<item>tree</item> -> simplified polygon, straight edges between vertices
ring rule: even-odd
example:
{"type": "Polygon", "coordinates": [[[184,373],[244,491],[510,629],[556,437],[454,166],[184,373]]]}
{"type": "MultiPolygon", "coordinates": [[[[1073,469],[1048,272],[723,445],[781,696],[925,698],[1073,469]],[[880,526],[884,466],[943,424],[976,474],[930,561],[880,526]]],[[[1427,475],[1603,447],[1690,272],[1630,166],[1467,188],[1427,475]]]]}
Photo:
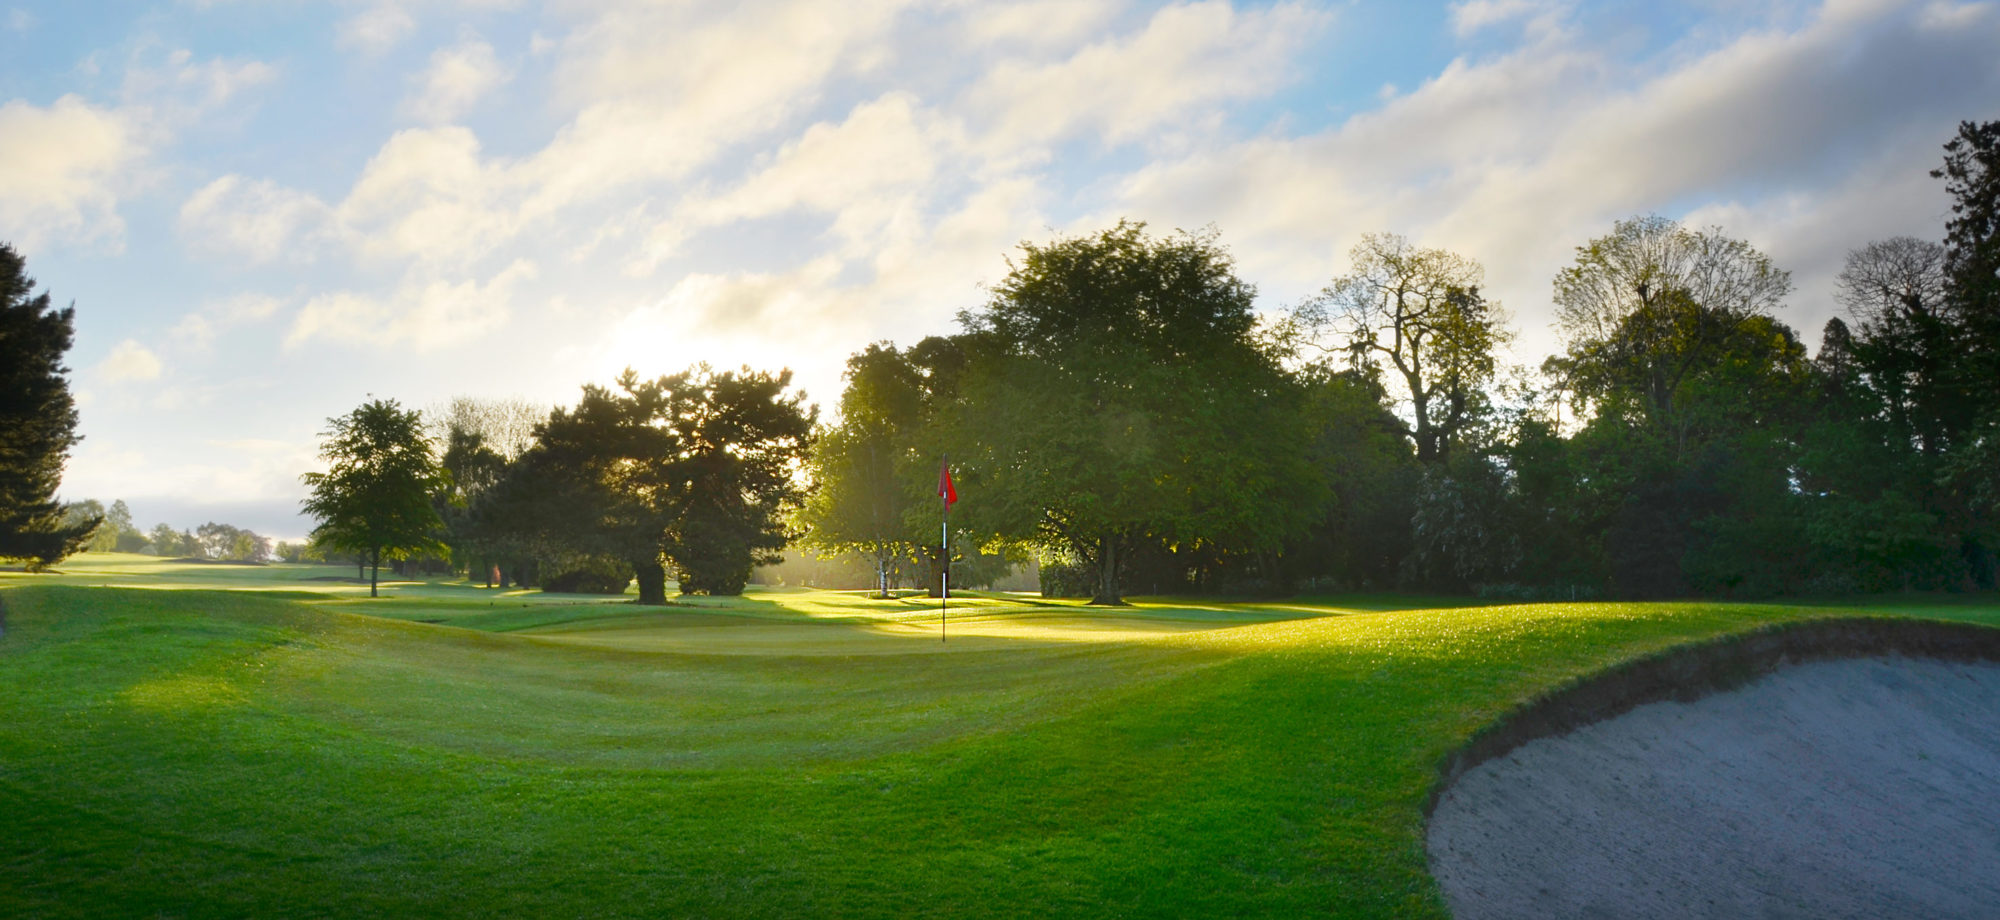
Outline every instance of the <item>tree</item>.
{"type": "Polygon", "coordinates": [[[64,523],[62,505],[54,498],[70,448],[82,439],[74,432],[78,419],[62,359],[73,342],[74,306],[52,311],[48,292],[33,296],[34,281],[25,274],[25,261],[10,245],[0,242],[0,558],[27,560],[30,569],[41,570],[76,552],[97,526],[98,520],[64,523]]]}
{"type": "Polygon", "coordinates": [[[1561,271],[1554,282],[1559,323],[1568,351],[1544,365],[1570,394],[1616,391],[1638,397],[1634,405],[1650,425],[1683,447],[1686,433],[1675,400],[1689,376],[1714,362],[1749,322],[1770,314],[1791,289],[1790,276],[1747,243],[1723,236],[1720,230],[1692,231],[1669,219],[1652,216],[1617,222],[1612,233],[1578,248],[1575,265],[1561,271]]]}
{"type": "Polygon", "coordinates": [[[888,597],[893,568],[924,551],[924,541],[912,532],[908,516],[917,498],[908,487],[913,465],[923,465],[915,445],[922,419],[922,376],[917,366],[891,343],[875,343],[849,358],[839,424],[820,431],[807,464],[814,489],[803,499],[798,516],[802,543],[825,553],[864,553],[874,565],[879,596],[888,597]]]}
{"type": "Polygon", "coordinates": [[[1837,280],[1836,299],[1856,321],[1856,333],[1846,336],[1844,351],[1851,355],[1864,383],[1881,402],[1881,410],[1903,444],[1916,444],[1924,455],[1934,457],[1945,450],[1954,433],[1967,425],[1974,401],[1955,386],[1953,364],[1963,346],[1956,333],[1946,268],[1947,254],[1943,245],[1899,236],[1851,251],[1837,280]]]}
{"type": "Polygon", "coordinates": [[[790,390],[790,372],[714,372],[705,366],[644,382],[628,369],[613,389],[591,385],[574,409],[557,409],[537,430],[536,443],[509,468],[480,510],[482,530],[543,558],[581,565],[609,558],[632,566],[643,604],[665,604],[666,564],[674,564],[682,593],[741,593],[755,564],[771,558],[786,539],[780,515],[795,496],[793,479],[809,445],[814,411],[803,406],[803,394],[790,390]]]}
{"type": "Polygon", "coordinates": [[[115,547],[116,534],[106,517],[106,509],[100,501],[91,499],[64,503],[62,523],[70,527],[91,527],[80,549],[87,552],[107,552],[115,547]]]}
{"type": "Polygon", "coordinates": [[[446,483],[432,455],[430,442],[423,432],[419,412],[402,410],[394,400],[372,400],[345,416],[328,419],[319,457],[331,465],[326,472],[306,473],[301,479],[313,490],[302,506],[320,522],[311,535],[317,542],[365,555],[370,565],[371,597],[378,596],[379,565],[385,556],[393,560],[419,553],[445,551],[438,537],[442,524],[432,498],[446,483]]]}
{"type": "Polygon", "coordinates": [[[183,542],[180,533],[171,526],[163,522],[156,525],[148,537],[153,554],[165,557],[188,555],[190,551],[183,542]]]}
{"type": "Polygon", "coordinates": [[[658,382],[665,396],[665,416],[679,446],[671,473],[682,501],[668,535],[668,556],[678,564],[680,592],[739,595],[748,582],[754,565],[780,562],[777,552],[788,540],[783,521],[799,497],[797,479],[810,449],[817,407],[806,404],[804,393],[791,388],[791,371],[759,372],[746,367],[737,372],[716,373],[703,365],[658,382]]]}
{"type": "Polygon", "coordinates": [[[1953,197],[1952,218],[1946,223],[1946,269],[1951,282],[1951,296],[1971,335],[1966,382],[1990,389],[2000,378],[2000,120],[1982,123],[1962,122],[1957,135],[1945,144],[1945,164],[1930,174],[1947,181],[1946,191],[1953,197]]]}
{"type": "Polygon", "coordinates": [[[130,509],[123,499],[115,500],[106,514],[105,526],[114,533],[113,549],[118,552],[133,553],[143,552],[147,548],[148,542],[144,534],[136,528],[130,509]]]}
{"type": "Polygon", "coordinates": [[[954,465],[963,469],[963,492],[982,496],[967,509],[997,533],[1073,554],[1096,573],[1093,604],[1122,604],[1120,570],[1135,548],[1156,544],[1186,554],[1214,545],[1244,552],[1272,552],[1303,529],[1323,491],[1305,461],[1306,432],[1295,422],[1302,393],[1255,334],[1254,289],[1236,277],[1230,258],[1210,233],[1151,237],[1140,223],[1125,221],[1097,235],[1026,244],[984,309],[961,314],[968,363],[959,410],[944,420],[954,465]]]}
{"type": "Polygon", "coordinates": [[[1351,250],[1352,269],[1294,312],[1299,324],[1314,341],[1330,331],[1353,365],[1380,367],[1401,389],[1410,407],[1412,423],[1408,429],[1420,462],[1431,465],[1448,463],[1454,444],[1483,411],[1486,387],[1493,381],[1497,365],[1495,352],[1510,340],[1503,310],[1480,295],[1483,268],[1475,261],[1441,249],[1416,247],[1396,234],[1368,234],[1351,250]]]}

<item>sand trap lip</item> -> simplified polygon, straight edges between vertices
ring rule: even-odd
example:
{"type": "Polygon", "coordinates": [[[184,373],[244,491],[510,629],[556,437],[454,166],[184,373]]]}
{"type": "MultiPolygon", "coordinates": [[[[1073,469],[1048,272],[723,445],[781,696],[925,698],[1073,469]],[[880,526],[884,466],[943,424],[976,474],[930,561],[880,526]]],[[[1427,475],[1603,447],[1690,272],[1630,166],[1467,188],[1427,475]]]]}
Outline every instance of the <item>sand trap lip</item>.
{"type": "Polygon", "coordinates": [[[1932,622],[1865,619],[1800,623],[1678,649],[1565,687],[1503,719],[1445,762],[1430,812],[1428,842],[1433,873],[1459,920],[1492,917],[1992,917],[2000,900],[2000,666],[2000,630],[1932,622]]]}

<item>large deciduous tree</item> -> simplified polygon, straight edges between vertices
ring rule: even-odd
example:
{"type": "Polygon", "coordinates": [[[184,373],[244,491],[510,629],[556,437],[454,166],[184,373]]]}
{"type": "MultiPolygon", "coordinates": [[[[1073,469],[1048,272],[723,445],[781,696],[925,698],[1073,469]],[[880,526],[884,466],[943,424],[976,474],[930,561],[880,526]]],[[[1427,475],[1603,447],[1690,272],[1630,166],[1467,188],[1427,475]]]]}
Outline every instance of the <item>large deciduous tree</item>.
{"type": "Polygon", "coordinates": [[[1368,234],[1351,250],[1352,269],[1294,312],[1299,324],[1316,341],[1330,334],[1335,340],[1331,347],[1346,352],[1354,366],[1382,370],[1408,403],[1411,415],[1409,430],[1420,463],[1445,465],[1465,430],[1479,419],[1497,367],[1496,353],[1511,337],[1503,310],[1480,294],[1484,271],[1478,262],[1445,250],[1415,246],[1397,234],[1368,234]]]}
{"type": "Polygon", "coordinates": [[[302,507],[320,522],[311,535],[319,544],[361,554],[370,564],[371,597],[378,596],[379,570],[383,557],[393,560],[421,553],[446,551],[440,540],[442,525],[433,497],[447,485],[423,428],[420,412],[403,410],[394,400],[372,400],[346,415],[329,419],[319,455],[331,467],[326,471],[305,474],[302,479],[312,492],[302,507]]]}
{"type": "Polygon", "coordinates": [[[49,293],[33,294],[34,281],[26,275],[24,259],[9,245],[0,242],[0,558],[26,560],[31,568],[42,569],[76,552],[101,522],[95,519],[65,523],[63,506],[55,497],[69,449],[81,439],[75,432],[78,418],[62,361],[73,340],[74,308],[51,309],[49,293]]]}
{"type": "Polygon", "coordinates": [[[790,372],[715,372],[703,366],[645,382],[628,370],[613,388],[587,386],[577,407],[557,410],[536,431],[535,444],[506,470],[478,512],[482,530],[545,559],[617,559],[633,568],[642,604],[664,604],[667,567],[673,565],[682,593],[740,594],[755,564],[774,560],[773,551],[786,542],[781,514],[796,497],[793,478],[809,446],[814,412],[790,386],[790,372]]]}
{"type": "Polygon", "coordinates": [[[1323,491],[1304,460],[1308,433],[1297,421],[1302,394],[1255,334],[1254,288],[1235,277],[1231,260],[1211,233],[1152,237],[1140,223],[1122,222],[1108,231],[1041,244],[1026,243],[984,308],[961,315],[969,361],[958,411],[947,418],[954,463],[981,498],[964,504],[1002,533],[1073,553],[1095,572],[1094,604],[1120,604],[1120,569],[1135,547],[1151,544],[1186,553],[1217,545],[1240,551],[1271,551],[1302,529],[1323,491]]]}

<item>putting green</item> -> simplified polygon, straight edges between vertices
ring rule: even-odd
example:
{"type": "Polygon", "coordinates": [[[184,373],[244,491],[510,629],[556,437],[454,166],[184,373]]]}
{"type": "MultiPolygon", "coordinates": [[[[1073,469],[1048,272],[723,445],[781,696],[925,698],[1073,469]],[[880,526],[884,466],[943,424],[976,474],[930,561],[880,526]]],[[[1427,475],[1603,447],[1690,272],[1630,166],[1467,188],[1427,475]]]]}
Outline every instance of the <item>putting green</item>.
{"type": "MultiPolygon", "coordinates": [[[[0,651],[0,915],[81,916],[415,915],[444,916],[1100,915],[1443,916],[1425,864],[1421,810],[1439,761],[1479,727],[1531,696],[1611,663],[1678,643],[1829,610],[1761,605],[1597,604],[1401,609],[1393,597],[1298,599],[1274,605],[1152,599],[1116,612],[1015,596],[965,598],[942,645],[930,601],[779,589],[667,608],[429,583],[393,583],[374,601],[339,568],[196,566],[87,555],[54,576],[0,575],[8,622],[0,651]]],[[[2000,611],[1985,602],[1852,609],[1998,622],[2000,611]]]]}

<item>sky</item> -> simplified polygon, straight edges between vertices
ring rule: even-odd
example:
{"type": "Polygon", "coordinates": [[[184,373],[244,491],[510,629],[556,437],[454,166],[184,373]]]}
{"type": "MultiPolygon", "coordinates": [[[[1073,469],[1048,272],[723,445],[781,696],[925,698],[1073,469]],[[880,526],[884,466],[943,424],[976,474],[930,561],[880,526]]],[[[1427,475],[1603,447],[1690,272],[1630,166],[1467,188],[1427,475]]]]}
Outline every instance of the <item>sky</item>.
{"type": "Polygon", "coordinates": [[[1476,259],[1519,330],[1512,360],[1533,366],[1555,349],[1550,282],[1579,246],[1633,215],[1660,214],[1748,240],[1792,273],[1796,288],[1779,317],[1816,345],[1846,252],[1896,234],[1940,239],[1950,202],[1930,171],[1959,121],[2000,119],[2000,4],[1867,0],[1797,3],[1476,1],[1450,3],[891,0],[615,3],[430,0],[0,3],[0,231],[56,302],[77,308],[71,382],[82,417],[61,497],[127,500],[141,528],[220,521],[291,539],[312,527],[296,511],[325,421],[375,397],[422,409],[459,396],[573,404],[582,384],[711,365],[786,368],[830,416],[846,357],[871,342],[955,332],[957,312],[980,306],[1019,245],[1141,219],[1157,230],[1215,228],[1267,312],[1295,306],[1342,273],[1361,234],[1388,231],[1476,259]]]}

